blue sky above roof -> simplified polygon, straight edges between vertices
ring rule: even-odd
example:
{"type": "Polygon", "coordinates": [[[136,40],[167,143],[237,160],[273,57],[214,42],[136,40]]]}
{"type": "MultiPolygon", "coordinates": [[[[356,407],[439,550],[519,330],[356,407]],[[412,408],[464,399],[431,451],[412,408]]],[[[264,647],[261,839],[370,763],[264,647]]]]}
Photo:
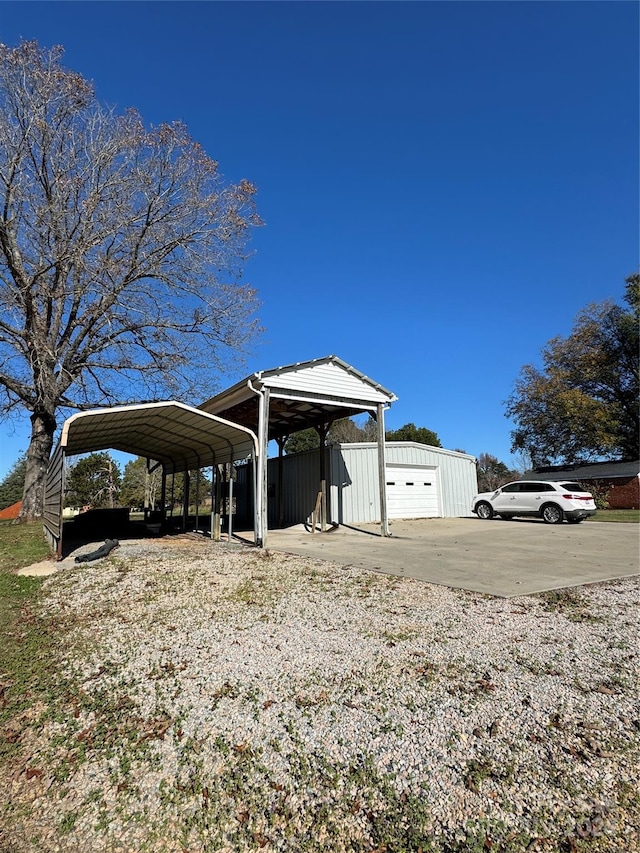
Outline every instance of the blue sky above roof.
{"type": "MultiPolygon", "coordinates": [[[[444,447],[492,453],[509,462],[510,426],[502,409],[522,364],[535,362],[548,338],[569,333],[575,314],[589,302],[622,298],[625,280],[638,266],[638,5],[624,2],[516,3],[45,2],[5,2],[0,5],[0,40],[12,46],[22,38],[65,45],[65,64],[93,80],[99,99],[120,109],[135,106],[148,124],[182,119],[230,180],[251,179],[258,187],[257,204],[266,226],[256,233],[244,278],[260,291],[265,334],[243,366],[201,395],[204,399],[250,373],[334,353],[398,395],[386,421],[390,429],[410,421],[436,431],[444,447]]],[[[0,477],[28,443],[28,419],[15,427],[3,425],[0,477]]]]}

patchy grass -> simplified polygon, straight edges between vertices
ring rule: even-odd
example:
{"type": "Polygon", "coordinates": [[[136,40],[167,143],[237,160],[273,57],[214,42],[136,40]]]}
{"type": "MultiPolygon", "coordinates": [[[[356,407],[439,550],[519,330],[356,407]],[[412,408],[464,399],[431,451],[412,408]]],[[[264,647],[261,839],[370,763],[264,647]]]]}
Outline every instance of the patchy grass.
{"type": "Polygon", "coordinates": [[[48,558],[51,553],[44,537],[42,523],[38,522],[31,523],[15,524],[11,521],[0,521],[0,573],[13,572],[23,567],[48,558]]]}
{"type": "Polygon", "coordinates": [[[37,721],[49,695],[57,690],[60,685],[52,651],[56,646],[53,627],[35,614],[43,581],[39,578],[20,576],[14,573],[20,568],[47,558],[50,553],[42,532],[42,523],[16,524],[3,521],[0,525],[0,766],[18,752],[21,734],[28,725],[37,721]]]}
{"type": "Polygon", "coordinates": [[[600,509],[595,515],[587,519],[587,521],[612,522],[619,523],[640,523],[640,510],[629,509],[631,510],[609,509],[604,510],[600,509]]]}
{"type": "Polygon", "coordinates": [[[590,610],[587,598],[577,588],[563,588],[542,592],[536,596],[543,604],[545,610],[563,615],[571,622],[599,622],[603,620],[590,610]]]}
{"type": "Polygon", "coordinates": [[[46,705],[49,694],[54,693],[60,686],[54,656],[51,650],[55,647],[55,638],[49,625],[34,613],[42,584],[41,579],[2,573],[0,577],[0,769],[4,759],[13,757],[19,749],[20,737],[26,726],[37,721],[40,715],[35,709],[42,710],[46,705]]]}

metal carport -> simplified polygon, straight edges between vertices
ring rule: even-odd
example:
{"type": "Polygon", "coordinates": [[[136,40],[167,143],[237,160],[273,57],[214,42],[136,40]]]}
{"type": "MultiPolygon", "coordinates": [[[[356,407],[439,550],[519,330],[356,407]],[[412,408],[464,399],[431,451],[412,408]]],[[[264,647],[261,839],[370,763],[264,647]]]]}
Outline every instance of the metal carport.
{"type": "MultiPolygon", "coordinates": [[[[45,495],[44,524],[49,542],[60,558],[62,551],[62,543],[65,458],[72,455],[110,449],[118,450],[156,461],[161,464],[165,475],[229,463],[250,458],[255,461],[259,456],[260,450],[255,433],[247,427],[176,401],[128,405],[80,412],[67,419],[63,426],[60,440],[49,462],[45,495]]],[[[262,543],[261,518],[256,516],[254,530],[256,543],[262,543]]]]}
{"type": "MultiPolygon", "coordinates": [[[[381,531],[384,536],[390,536],[386,502],[385,467],[385,436],[384,413],[397,398],[394,393],[335,355],[253,373],[230,388],[201,404],[200,409],[255,429],[258,436],[259,450],[257,457],[257,486],[255,511],[262,537],[259,544],[266,546],[267,526],[267,450],[270,439],[277,442],[281,461],[285,440],[294,432],[311,427],[316,428],[323,446],[330,425],[336,420],[360,414],[370,414],[378,423],[377,448],[381,531]]],[[[320,453],[319,480],[323,506],[322,519],[326,520],[326,476],[324,468],[324,454],[320,453]]],[[[282,478],[280,472],[278,494],[282,495],[282,478]]]]}

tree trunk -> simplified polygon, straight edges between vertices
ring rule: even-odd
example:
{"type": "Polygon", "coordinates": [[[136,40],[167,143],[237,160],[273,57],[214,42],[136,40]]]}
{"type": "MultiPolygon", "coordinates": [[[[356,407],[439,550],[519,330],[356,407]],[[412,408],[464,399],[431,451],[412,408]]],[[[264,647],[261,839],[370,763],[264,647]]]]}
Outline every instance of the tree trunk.
{"type": "Polygon", "coordinates": [[[43,514],[46,476],[49,458],[51,453],[56,425],[55,416],[42,412],[36,412],[31,417],[32,427],[29,447],[27,452],[25,482],[21,510],[17,519],[18,522],[29,521],[41,518],[43,514]]]}

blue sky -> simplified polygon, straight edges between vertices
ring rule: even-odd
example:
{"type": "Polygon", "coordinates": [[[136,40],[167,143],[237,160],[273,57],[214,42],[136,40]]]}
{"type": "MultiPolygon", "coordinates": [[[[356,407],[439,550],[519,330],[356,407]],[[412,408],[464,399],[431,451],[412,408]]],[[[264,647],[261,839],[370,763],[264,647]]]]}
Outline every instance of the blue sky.
{"type": "MultiPolygon", "coordinates": [[[[258,209],[267,225],[255,233],[245,278],[261,292],[264,333],[243,367],[219,381],[222,389],[253,371],[335,354],[395,392],[399,398],[386,417],[389,429],[410,422],[436,431],[444,447],[491,453],[509,463],[511,425],[504,416],[504,403],[523,364],[537,361],[542,347],[552,336],[569,334],[576,313],[589,302],[622,298],[625,278],[638,266],[638,4],[628,2],[11,2],[0,3],[0,41],[13,46],[22,38],[66,47],[64,63],[94,82],[99,99],[120,109],[135,106],[148,124],[181,119],[230,181],[248,178],[258,186],[258,209]]],[[[0,478],[28,445],[28,421],[1,425],[0,478]]],[[[203,389],[203,400],[219,389],[203,389]]]]}

